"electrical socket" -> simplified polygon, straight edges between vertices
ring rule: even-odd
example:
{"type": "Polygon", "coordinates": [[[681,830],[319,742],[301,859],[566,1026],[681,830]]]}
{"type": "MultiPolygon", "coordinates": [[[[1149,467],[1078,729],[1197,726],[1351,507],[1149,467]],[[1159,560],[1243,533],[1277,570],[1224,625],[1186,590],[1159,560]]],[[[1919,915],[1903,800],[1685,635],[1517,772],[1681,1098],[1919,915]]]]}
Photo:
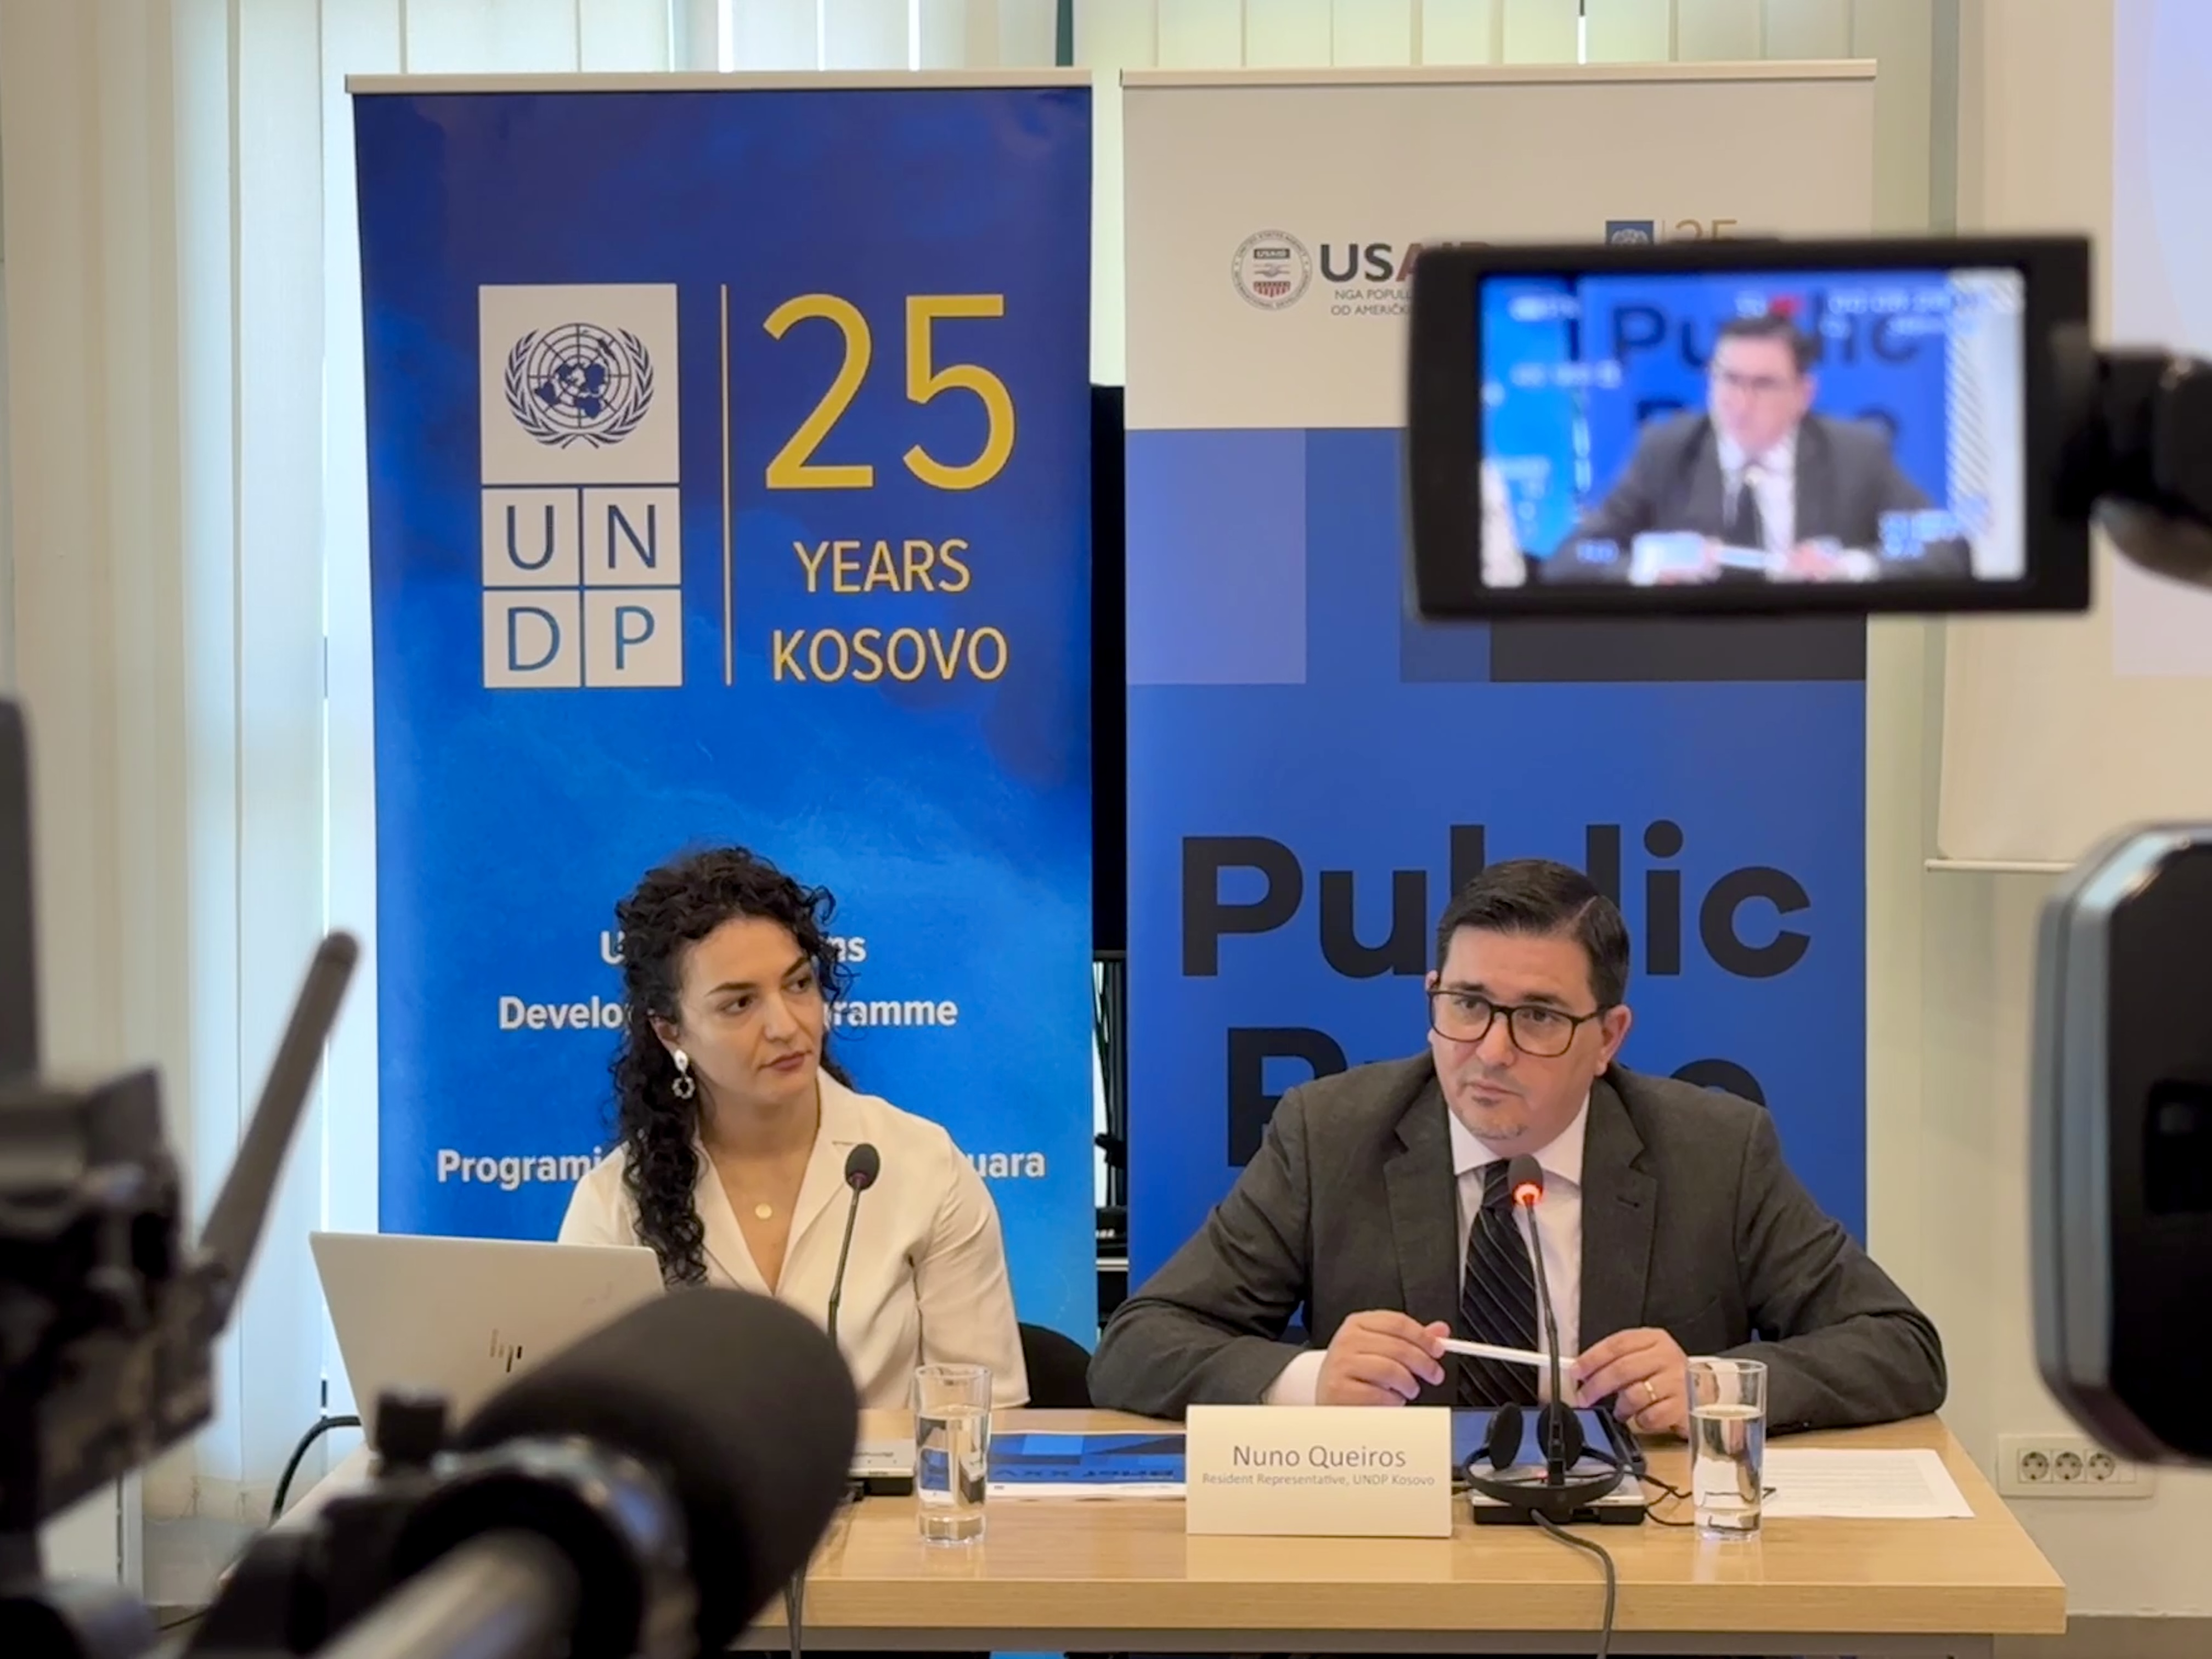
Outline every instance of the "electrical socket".
{"type": "Polygon", "coordinates": [[[2125,1498],[2149,1497],[2154,1482],[2151,1468],[2116,1456],[2087,1437],[2062,1434],[2000,1436],[1997,1488],[2003,1495],[2019,1497],[2091,1498],[2125,1498]]]}

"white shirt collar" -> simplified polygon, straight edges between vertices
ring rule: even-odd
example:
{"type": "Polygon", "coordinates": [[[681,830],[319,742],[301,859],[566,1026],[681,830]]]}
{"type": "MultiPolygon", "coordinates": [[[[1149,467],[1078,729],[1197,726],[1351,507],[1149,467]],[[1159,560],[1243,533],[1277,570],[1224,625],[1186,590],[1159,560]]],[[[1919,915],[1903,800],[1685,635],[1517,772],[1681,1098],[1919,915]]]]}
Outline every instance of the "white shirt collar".
{"type": "MultiPolygon", "coordinates": [[[[1793,427],[1790,432],[1761,457],[1759,463],[1763,472],[1771,478],[1782,479],[1793,477],[1799,428],[1793,427]]],[[[1741,445],[1724,433],[1718,433],[1719,455],[1724,474],[1733,476],[1741,471],[1746,463],[1747,457],[1741,445]]]]}
{"type": "MultiPolygon", "coordinates": [[[[1583,1170],[1589,1102],[1587,1097],[1568,1127],[1534,1155],[1548,1177],[1556,1177],[1580,1188],[1583,1170]]],[[[1474,1135],[1447,1105],[1446,1111],[1456,1178],[1500,1159],[1501,1156],[1474,1135]]]]}

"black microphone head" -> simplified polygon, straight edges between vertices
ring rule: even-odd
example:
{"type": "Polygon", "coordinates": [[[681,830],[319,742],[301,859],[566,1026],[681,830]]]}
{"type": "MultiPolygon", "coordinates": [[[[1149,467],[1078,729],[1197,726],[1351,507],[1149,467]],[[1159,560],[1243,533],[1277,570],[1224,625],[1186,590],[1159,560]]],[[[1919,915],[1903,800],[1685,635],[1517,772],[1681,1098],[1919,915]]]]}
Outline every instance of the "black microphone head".
{"type": "Polygon", "coordinates": [[[858,1400],[849,1370],[837,1349],[809,1318],[775,1301],[732,1289],[683,1288],[637,1307],[518,1377],[477,1410],[455,1437],[457,1449],[482,1450],[524,1437],[578,1436],[631,1455],[666,1479],[684,1516],[697,1602],[699,1651],[720,1652],[809,1558],[843,1498],[858,1429],[858,1400]]]}
{"type": "Polygon", "coordinates": [[[1508,1163],[1506,1178],[1507,1189],[1516,1204],[1532,1204],[1542,1195],[1545,1184],[1544,1171],[1537,1158],[1531,1155],[1522,1154],[1514,1158],[1508,1163]]]}
{"type": "Polygon", "coordinates": [[[855,1192],[865,1191],[873,1184],[880,1172],[881,1157],[874,1146],[864,1142],[854,1146],[848,1154],[845,1165],[844,1178],[846,1184],[855,1192]]]}

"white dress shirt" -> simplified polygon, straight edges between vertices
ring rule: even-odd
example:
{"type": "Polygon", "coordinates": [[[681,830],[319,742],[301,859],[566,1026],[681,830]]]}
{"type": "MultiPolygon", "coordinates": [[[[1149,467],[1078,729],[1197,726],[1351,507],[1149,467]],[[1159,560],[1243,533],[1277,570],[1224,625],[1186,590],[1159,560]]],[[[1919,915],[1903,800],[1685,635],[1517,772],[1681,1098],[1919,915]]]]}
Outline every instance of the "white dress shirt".
{"type": "MultiPolygon", "coordinates": [[[[772,1293],[753,1259],[714,1164],[702,1146],[693,1200],[703,1224],[708,1282],[774,1297],[824,1326],[849,1200],[842,1176],[848,1152],[863,1141],[877,1147],[882,1164],[877,1182],[860,1197],[839,1312],[839,1340],[865,1407],[909,1407],[913,1371],[921,1363],[971,1363],[990,1366],[997,1407],[1025,1404],[1028,1390],[1000,1223],[989,1191],[942,1126],[847,1088],[824,1073],[819,1082],[821,1122],[798,1196],[780,1281],[772,1293]]],[[[635,1207],[623,1183],[623,1152],[617,1147],[578,1182],[559,1233],[562,1243],[638,1245],[635,1207]]]]}
{"type": "Polygon", "coordinates": [[[1755,467],[1754,491],[1764,533],[1765,551],[1773,556],[1786,556],[1796,546],[1795,492],[1795,466],[1798,434],[1795,428],[1783,440],[1753,461],[1736,441],[1724,434],[1718,434],[1719,458],[1723,474],[1723,523],[1730,518],[1748,465],[1755,467]]]}
{"type": "MultiPolygon", "coordinates": [[[[1545,1188],[1536,1209],[1545,1268],[1562,1356],[1570,1360],[1578,1353],[1580,1273],[1582,1257],[1582,1176],[1588,1112],[1588,1101],[1554,1140],[1534,1155],[1545,1173],[1545,1188]]],[[[1481,1203],[1486,1166],[1502,1158],[1473,1134],[1447,1107],[1446,1112],[1455,1176],[1461,1276],[1463,1279],[1468,1240],[1481,1203]]],[[[1316,1348],[1296,1357],[1264,1395],[1264,1404],[1314,1405],[1325,1350],[1316,1348]]],[[[1540,1374],[1539,1395],[1549,1397],[1549,1376],[1540,1374]]]]}

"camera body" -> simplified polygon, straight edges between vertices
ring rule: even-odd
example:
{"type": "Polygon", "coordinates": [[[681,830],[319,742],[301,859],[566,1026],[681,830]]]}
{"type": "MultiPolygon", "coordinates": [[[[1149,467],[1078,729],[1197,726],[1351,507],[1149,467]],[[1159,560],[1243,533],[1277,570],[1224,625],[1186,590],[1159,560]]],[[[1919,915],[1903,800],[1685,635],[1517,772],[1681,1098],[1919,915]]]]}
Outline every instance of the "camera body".
{"type": "Polygon", "coordinates": [[[2090,342],[2090,246],[2078,236],[1425,248],[1413,272],[1408,359],[1407,497],[1411,592],[1423,617],[1443,618],[2082,611],[2090,605],[2094,520],[2136,562],[2186,580],[2212,576],[2212,373],[2162,351],[2099,352],[2090,342]],[[1797,523],[1735,524],[1747,446],[1791,411],[1797,523]]]}
{"type": "Polygon", "coordinates": [[[2031,1203],[2038,1365],[2056,1397],[2105,1443],[2130,1457],[2212,1462],[2212,1425],[2203,1411],[2203,1287],[2212,1282],[2212,970],[2203,947],[2212,933],[2212,825],[2145,828],[2115,835],[2088,853],[2045,904],[2039,944],[2032,1080],[2031,1203]]]}
{"type": "MultiPolygon", "coordinates": [[[[2092,526],[2134,562],[2172,579],[2212,586],[2212,368],[2161,350],[2103,351],[2091,342],[2090,244],[2080,236],[1545,246],[1426,246],[1413,272],[1406,447],[1410,597],[1424,618],[1702,617],[2086,611],[2092,601],[2092,526]]],[[[2128,830],[2095,848],[2050,899],[2043,919],[2034,1023],[2032,1198],[2037,1352],[2045,1382],[2084,1425],[2126,1455],[2212,1462],[2212,1430],[2200,1408],[2212,1370],[2193,1317],[2212,1279],[2212,824],[2128,830]]]]}

